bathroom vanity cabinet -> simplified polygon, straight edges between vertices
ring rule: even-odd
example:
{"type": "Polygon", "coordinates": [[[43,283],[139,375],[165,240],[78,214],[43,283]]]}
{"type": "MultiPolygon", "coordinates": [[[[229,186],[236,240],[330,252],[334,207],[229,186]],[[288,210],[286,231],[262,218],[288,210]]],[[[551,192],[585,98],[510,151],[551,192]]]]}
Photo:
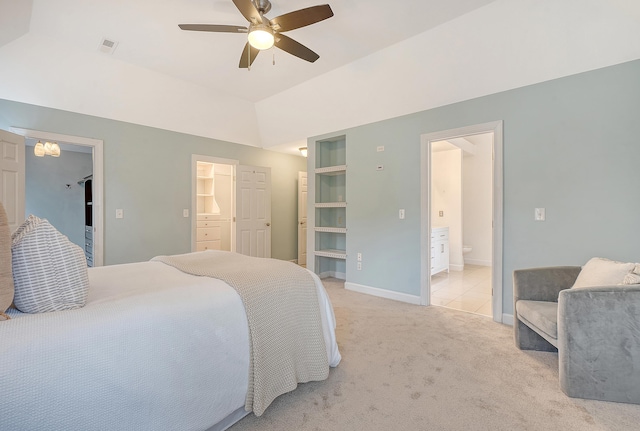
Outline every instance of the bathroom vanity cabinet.
{"type": "Polygon", "coordinates": [[[431,231],[431,275],[433,275],[443,271],[449,272],[449,227],[434,227],[431,231]]]}

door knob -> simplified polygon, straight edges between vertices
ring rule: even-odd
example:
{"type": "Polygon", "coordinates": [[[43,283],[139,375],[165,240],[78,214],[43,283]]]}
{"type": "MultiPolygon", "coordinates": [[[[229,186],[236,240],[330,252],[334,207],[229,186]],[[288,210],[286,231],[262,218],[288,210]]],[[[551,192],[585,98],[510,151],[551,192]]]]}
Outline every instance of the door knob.
{"type": "Polygon", "coordinates": [[[266,226],[269,227],[270,225],[269,221],[268,223],[267,221],[266,226]]]}

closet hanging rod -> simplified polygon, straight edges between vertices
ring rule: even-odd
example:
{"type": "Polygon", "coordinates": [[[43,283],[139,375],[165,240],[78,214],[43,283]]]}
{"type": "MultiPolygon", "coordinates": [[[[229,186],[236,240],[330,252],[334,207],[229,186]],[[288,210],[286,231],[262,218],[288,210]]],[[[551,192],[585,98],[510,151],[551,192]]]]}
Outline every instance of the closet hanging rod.
{"type": "Polygon", "coordinates": [[[87,180],[92,179],[92,174],[89,175],[77,181],[77,184],[80,185],[84,184],[87,180]]]}

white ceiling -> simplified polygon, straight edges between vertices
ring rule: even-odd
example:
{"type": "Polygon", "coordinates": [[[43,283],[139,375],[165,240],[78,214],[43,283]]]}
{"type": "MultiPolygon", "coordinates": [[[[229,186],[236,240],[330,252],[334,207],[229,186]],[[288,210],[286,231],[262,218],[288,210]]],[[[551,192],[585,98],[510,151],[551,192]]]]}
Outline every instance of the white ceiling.
{"type": "MultiPolygon", "coordinates": [[[[254,102],[264,99],[288,88],[436,26],[493,1],[489,0],[404,0],[397,2],[386,0],[345,0],[331,1],[334,18],[286,33],[290,36],[320,54],[320,59],[313,64],[299,59],[275,48],[261,53],[249,72],[238,68],[239,59],[246,40],[245,34],[186,32],[177,28],[180,23],[224,24],[245,26],[247,22],[230,0],[121,0],[109,1],[87,0],[34,0],[30,32],[83,51],[94,52],[104,36],[119,42],[114,58],[254,102]],[[271,64],[275,53],[276,66],[271,64]]],[[[272,18],[288,12],[322,3],[327,0],[273,0],[272,8],[267,17],[272,18]]]]}
{"type": "MultiPolygon", "coordinates": [[[[605,66],[640,58],[640,0],[328,0],[335,17],[286,34],[317,52],[321,58],[313,65],[276,49],[260,53],[250,72],[237,67],[246,36],[239,34],[184,32],[176,26],[181,23],[204,23],[242,25],[246,22],[230,0],[20,0],[0,0],[0,98],[56,108],[245,144],[295,152],[307,137],[605,66]],[[113,55],[97,51],[103,36],[119,42],[113,55]]],[[[275,0],[268,17],[319,4],[324,0],[275,0]]]]}

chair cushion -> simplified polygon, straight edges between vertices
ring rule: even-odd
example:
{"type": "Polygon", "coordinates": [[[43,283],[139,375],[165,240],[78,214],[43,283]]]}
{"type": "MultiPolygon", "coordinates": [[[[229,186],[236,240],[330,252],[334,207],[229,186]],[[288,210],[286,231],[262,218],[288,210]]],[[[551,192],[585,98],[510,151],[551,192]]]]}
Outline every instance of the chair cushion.
{"type": "Polygon", "coordinates": [[[37,313],[57,311],[78,308],[85,305],[89,286],[88,272],[83,250],[58,231],[46,220],[31,215],[12,235],[12,258],[15,289],[14,301],[16,308],[25,313],[37,313]]]}
{"type": "Polygon", "coordinates": [[[540,333],[542,332],[553,339],[557,341],[557,317],[558,303],[545,301],[520,300],[516,302],[516,309],[519,319],[536,332],[540,333]]]}

